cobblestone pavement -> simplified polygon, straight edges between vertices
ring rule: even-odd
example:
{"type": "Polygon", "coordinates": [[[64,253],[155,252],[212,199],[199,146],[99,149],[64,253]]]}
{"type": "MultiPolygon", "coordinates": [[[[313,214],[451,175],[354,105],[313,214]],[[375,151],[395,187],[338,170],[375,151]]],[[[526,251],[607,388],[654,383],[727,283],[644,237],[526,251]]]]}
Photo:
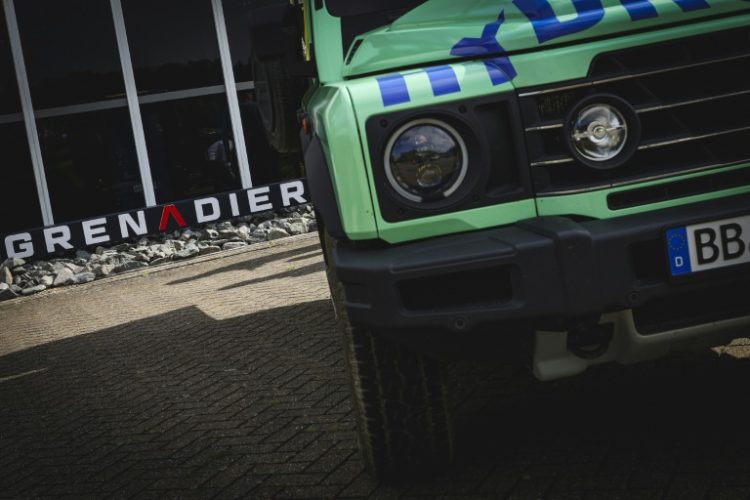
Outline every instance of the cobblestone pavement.
{"type": "Polygon", "coordinates": [[[457,462],[447,475],[393,486],[374,484],[366,475],[357,454],[354,424],[318,246],[314,237],[306,236],[270,246],[157,271],[115,278],[0,305],[0,497],[54,497],[225,498],[400,498],[434,497],[538,499],[737,499],[750,497],[750,417],[747,386],[750,381],[750,343],[738,342],[732,347],[631,368],[603,367],[573,380],[551,384],[534,383],[524,371],[490,363],[459,364],[452,368],[459,445],[457,462]]]}

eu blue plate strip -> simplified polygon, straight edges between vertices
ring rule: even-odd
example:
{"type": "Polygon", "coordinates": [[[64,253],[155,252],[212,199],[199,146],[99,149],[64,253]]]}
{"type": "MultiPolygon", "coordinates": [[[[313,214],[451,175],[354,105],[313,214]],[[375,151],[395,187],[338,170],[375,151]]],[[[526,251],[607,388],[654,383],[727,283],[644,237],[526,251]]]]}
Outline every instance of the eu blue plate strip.
{"type": "Polygon", "coordinates": [[[673,276],[680,276],[692,273],[692,268],[689,251],[687,229],[683,227],[667,231],[667,240],[670,268],[673,276]]]}

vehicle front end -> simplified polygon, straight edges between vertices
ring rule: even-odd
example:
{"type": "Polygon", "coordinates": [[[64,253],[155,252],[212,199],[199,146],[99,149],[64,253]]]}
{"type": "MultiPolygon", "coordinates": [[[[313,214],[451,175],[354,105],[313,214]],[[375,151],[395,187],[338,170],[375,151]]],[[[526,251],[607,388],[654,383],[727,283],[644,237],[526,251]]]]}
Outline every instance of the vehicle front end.
{"type": "Polygon", "coordinates": [[[632,363],[661,356],[673,350],[723,344],[750,332],[750,65],[750,4],[741,0],[624,2],[613,6],[540,0],[474,1],[469,5],[433,0],[416,2],[387,25],[346,38],[358,14],[330,1],[312,14],[321,84],[308,105],[312,131],[306,160],[312,193],[326,232],[328,263],[341,290],[339,313],[351,325],[416,350],[432,351],[437,343],[471,343],[480,332],[531,361],[536,377],[547,380],[573,375],[602,362],[632,363]],[[323,54],[338,39],[341,56],[323,54]]]}

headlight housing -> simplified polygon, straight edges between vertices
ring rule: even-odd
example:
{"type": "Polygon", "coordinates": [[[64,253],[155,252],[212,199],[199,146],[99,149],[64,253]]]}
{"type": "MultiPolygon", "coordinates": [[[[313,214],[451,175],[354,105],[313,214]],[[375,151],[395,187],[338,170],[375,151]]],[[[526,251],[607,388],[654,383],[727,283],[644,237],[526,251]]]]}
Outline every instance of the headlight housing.
{"type": "Polygon", "coordinates": [[[384,165],[386,176],[391,188],[408,201],[416,203],[427,203],[448,198],[459,190],[466,179],[469,166],[469,155],[465,140],[457,130],[443,121],[430,118],[422,118],[407,123],[394,132],[385,149],[384,165]]]}
{"type": "Polygon", "coordinates": [[[528,168],[522,168],[525,162],[523,136],[515,94],[509,92],[434,104],[428,107],[401,110],[368,116],[365,128],[376,204],[375,208],[386,223],[397,223],[467,211],[529,198],[532,192],[528,168]]]}

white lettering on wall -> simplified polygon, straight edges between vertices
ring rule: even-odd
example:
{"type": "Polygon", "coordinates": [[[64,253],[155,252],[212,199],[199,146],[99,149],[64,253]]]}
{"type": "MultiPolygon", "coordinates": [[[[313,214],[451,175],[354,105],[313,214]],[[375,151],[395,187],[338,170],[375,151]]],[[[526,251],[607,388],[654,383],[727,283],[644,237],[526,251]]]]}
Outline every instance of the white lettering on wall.
{"type": "Polygon", "coordinates": [[[287,207],[291,205],[291,200],[295,201],[299,204],[304,204],[308,202],[304,197],[304,184],[300,181],[294,181],[281,185],[281,194],[284,207],[287,207]]]}
{"type": "Polygon", "coordinates": [[[218,199],[212,197],[195,201],[195,209],[197,221],[200,224],[216,221],[221,217],[220,205],[218,199]],[[206,214],[206,208],[210,206],[211,210],[211,214],[206,214]]]}
{"type": "Polygon", "coordinates": [[[109,242],[111,240],[110,236],[106,233],[106,217],[83,222],[82,226],[85,242],[87,246],[105,243],[109,242]]]}
{"type": "Polygon", "coordinates": [[[56,250],[55,246],[59,246],[63,250],[71,250],[74,248],[70,243],[71,235],[70,228],[66,226],[59,226],[57,227],[48,228],[43,231],[48,253],[54,253],[56,250]]]}
{"type": "Polygon", "coordinates": [[[30,233],[20,233],[20,234],[9,236],[5,238],[5,247],[8,258],[16,258],[23,259],[31,257],[34,255],[34,250],[30,233]]]}
{"type": "Polygon", "coordinates": [[[138,221],[136,221],[131,214],[121,214],[118,216],[121,234],[122,238],[125,239],[131,237],[130,232],[131,230],[133,232],[133,236],[145,236],[148,232],[148,228],[146,222],[144,210],[137,212],[138,221]]]}
{"type": "Polygon", "coordinates": [[[270,191],[270,187],[260,187],[262,188],[253,189],[248,191],[248,197],[250,205],[251,213],[274,209],[270,201],[268,194],[270,191]]]}
{"type": "Polygon", "coordinates": [[[237,218],[240,214],[237,195],[236,193],[231,193],[229,196],[230,203],[232,216],[237,218]]]}

